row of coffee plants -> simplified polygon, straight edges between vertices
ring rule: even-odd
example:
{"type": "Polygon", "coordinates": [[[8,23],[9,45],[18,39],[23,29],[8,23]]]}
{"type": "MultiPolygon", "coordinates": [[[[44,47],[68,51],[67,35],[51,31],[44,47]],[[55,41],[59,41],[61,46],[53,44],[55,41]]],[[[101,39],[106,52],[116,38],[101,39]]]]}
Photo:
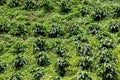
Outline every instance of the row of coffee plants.
{"type": "MultiPolygon", "coordinates": [[[[44,8],[42,9],[46,9],[44,10],[49,12],[53,10],[54,10],[53,2],[52,2],[49,0],[44,0],[40,1],[36,0],[36,1],[29,0],[23,1],[15,0],[11,0],[8,4],[8,5],[10,8],[14,8],[20,6],[22,6],[23,2],[24,4],[24,8],[22,9],[30,11],[31,10],[36,10],[39,9],[37,10],[44,8]]],[[[96,8],[93,12],[92,17],[94,21],[98,21],[104,19],[108,14],[109,13],[105,10],[100,8],[96,8]]],[[[60,6],[60,12],[65,13],[66,13],[70,12],[72,8],[70,7],[75,4],[70,3],[72,2],[66,1],[62,0],[64,1],[57,1],[61,4],[56,4],[60,6]]],[[[90,14],[90,11],[84,7],[81,7],[79,11],[81,15],[82,16],[86,16],[84,15],[90,14]]],[[[113,17],[120,17],[120,7],[118,6],[114,9],[113,13],[113,17]]],[[[7,0],[0,0],[0,5],[3,5],[7,3],[7,0]]]]}
{"type": "Polygon", "coordinates": [[[76,47],[76,55],[80,57],[79,61],[77,63],[78,70],[79,68],[81,71],[80,73],[79,71],[75,79],[76,80],[92,80],[92,78],[89,74],[89,73],[87,72],[92,71],[93,67],[93,61],[92,57],[93,57],[92,49],[93,49],[90,44],[85,44],[88,43],[88,39],[86,37],[82,37],[85,39],[83,41],[82,38],[79,34],[78,36],[76,36],[74,41],[76,42],[77,40],[77,45],[75,45],[76,47]],[[81,43],[82,41],[82,45],[81,43]]]}
{"type": "Polygon", "coordinates": [[[61,41],[57,41],[53,43],[53,47],[52,48],[56,56],[57,56],[57,59],[55,64],[55,71],[59,76],[55,77],[54,80],[61,80],[61,78],[60,77],[63,77],[66,76],[66,73],[67,73],[67,67],[69,67],[70,66],[70,64],[68,60],[69,58],[68,54],[67,54],[67,49],[65,48],[65,46],[63,46],[61,41]],[[59,76],[60,76],[60,77],[59,76]]]}
{"type": "MultiPolygon", "coordinates": [[[[62,37],[60,38],[67,36],[65,35],[69,36],[69,37],[78,35],[83,33],[80,28],[79,25],[75,24],[72,25],[67,27],[68,28],[65,28],[57,24],[53,24],[49,30],[45,28],[47,27],[45,25],[44,27],[41,23],[37,23],[37,25],[36,23],[32,30],[33,33],[34,31],[34,36],[36,37],[40,36],[52,38],[62,37]]],[[[20,37],[25,36],[31,35],[30,31],[28,31],[28,29],[22,24],[14,24],[14,25],[8,22],[4,22],[0,23],[0,34],[6,33],[10,33],[11,35],[20,37]]],[[[106,36],[108,35],[102,32],[103,30],[99,27],[101,26],[94,24],[90,24],[92,25],[88,26],[88,33],[90,33],[90,34],[98,36],[98,39],[100,39],[104,36],[106,36]]],[[[117,33],[120,31],[120,23],[116,22],[113,22],[109,24],[108,27],[108,31],[110,34],[117,33]]],[[[85,37],[84,39],[83,37],[82,42],[86,41],[85,37]]]]}
{"type": "MultiPolygon", "coordinates": [[[[29,0],[23,1],[15,0],[11,0],[8,4],[8,5],[10,8],[14,8],[17,7],[22,6],[22,3],[24,3],[24,9],[30,11],[31,10],[35,10],[41,8],[45,9],[45,11],[50,11],[54,9],[53,5],[52,7],[52,2],[49,0],[44,0],[40,1],[36,0],[37,1],[29,0]],[[39,4],[38,5],[38,3],[39,3],[39,4]]],[[[59,4],[60,8],[60,11],[64,13],[67,13],[71,10],[69,2],[65,1],[60,2],[60,6],[59,4]]],[[[7,4],[7,0],[0,0],[0,5],[2,5],[7,4]]]]}

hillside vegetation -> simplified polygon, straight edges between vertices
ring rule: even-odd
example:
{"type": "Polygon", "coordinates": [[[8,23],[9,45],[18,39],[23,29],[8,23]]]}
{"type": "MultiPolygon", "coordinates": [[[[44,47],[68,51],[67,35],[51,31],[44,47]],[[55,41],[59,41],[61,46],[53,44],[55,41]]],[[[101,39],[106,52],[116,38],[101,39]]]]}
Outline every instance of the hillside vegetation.
{"type": "Polygon", "coordinates": [[[120,80],[120,0],[0,0],[0,80],[120,80]]]}

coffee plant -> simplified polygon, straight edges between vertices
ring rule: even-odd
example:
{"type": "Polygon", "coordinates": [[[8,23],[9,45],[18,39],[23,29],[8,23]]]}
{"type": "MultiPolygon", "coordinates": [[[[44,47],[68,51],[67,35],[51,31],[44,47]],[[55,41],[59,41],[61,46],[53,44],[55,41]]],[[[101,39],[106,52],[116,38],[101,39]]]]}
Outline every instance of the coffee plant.
{"type": "Polygon", "coordinates": [[[89,14],[88,10],[84,7],[83,6],[80,10],[81,16],[85,16],[85,15],[89,14]]]}
{"type": "Polygon", "coordinates": [[[10,27],[9,23],[5,22],[1,22],[3,23],[0,23],[0,33],[8,33],[10,31],[10,27]]]}
{"type": "Polygon", "coordinates": [[[59,26],[55,25],[52,25],[52,26],[48,33],[48,36],[52,38],[58,37],[62,35],[61,31],[59,26]]]}
{"type": "Polygon", "coordinates": [[[79,35],[77,35],[74,40],[75,41],[88,42],[88,41],[87,37],[79,35]]]}
{"type": "Polygon", "coordinates": [[[61,76],[65,76],[66,72],[66,68],[71,64],[65,59],[63,58],[59,58],[57,59],[56,68],[56,72],[61,76]]]}
{"type": "Polygon", "coordinates": [[[77,55],[84,55],[91,56],[93,54],[90,53],[91,49],[91,46],[87,44],[82,44],[84,45],[78,45],[77,48],[77,55]]]}
{"type": "Polygon", "coordinates": [[[110,64],[104,64],[104,66],[103,71],[101,77],[102,75],[102,80],[118,80],[116,76],[117,76],[118,73],[115,67],[110,64]]]}
{"type": "Polygon", "coordinates": [[[24,25],[18,24],[15,26],[15,29],[12,34],[15,36],[26,36],[28,32],[27,31],[24,27],[24,25]]]}
{"type": "Polygon", "coordinates": [[[36,24],[34,28],[34,31],[35,35],[39,35],[46,36],[46,29],[43,25],[39,23],[40,24],[36,24]]]}
{"type": "Polygon", "coordinates": [[[0,0],[0,5],[3,5],[7,3],[7,0],[0,0]]]}
{"type": "Polygon", "coordinates": [[[113,55],[114,54],[106,50],[105,50],[101,52],[100,51],[99,58],[99,62],[102,63],[103,63],[116,62],[115,60],[115,56],[113,55]]]}
{"type": "Polygon", "coordinates": [[[14,52],[17,54],[25,52],[25,47],[22,43],[18,42],[15,46],[14,48],[14,52]]]}
{"type": "Polygon", "coordinates": [[[50,11],[54,9],[55,8],[51,5],[51,1],[47,0],[43,0],[41,4],[40,3],[41,7],[43,7],[46,11],[50,11]]]}
{"type": "Polygon", "coordinates": [[[5,63],[1,62],[0,63],[0,73],[3,73],[7,67],[7,65],[5,63]]]}
{"type": "Polygon", "coordinates": [[[70,2],[64,1],[62,1],[60,5],[60,11],[64,13],[67,13],[71,11],[71,7],[70,2]]]}
{"type": "Polygon", "coordinates": [[[45,53],[41,53],[41,51],[37,56],[36,58],[37,62],[38,65],[41,66],[46,66],[50,64],[48,63],[50,63],[46,54],[45,53]]]}
{"type": "Polygon", "coordinates": [[[44,75],[44,73],[41,69],[37,68],[33,69],[30,73],[32,73],[34,77],[35,78],[31,80],[41,80],[44,75]]]}
{"type": "Polygon", "coordinates": [[[18,70],[22,67],[27,64],[27,62],[24,56],[19,56],[15,58],[12,62],[13,68],[18,69],[18,70]]]}
{"type": "Polygon", "coordinates": [[[11,0],[9,4],[10,7],[13,8],[20,6],[19,0],[11,0]]]}
{"type": "Polygon", "coordinates": [[[92,69],[92,62],[93,62],[91,58],[89,57],[85,57],[81,59],[78,63],[78,67],[81,67],[82,70],[87,70],[92,69]]]}
{"type": "Polygon", "coordinates": [[[34,80],[41,80],[42,76],[43,78],[43,73],[39,71],[35,73],[34,74],[34,80]]]}
{"type": "Polygon", "coordinates": [[[66,49],[64,47],[58,46],[55,51],[55,52],[58,56],[59,57],[66,57],[66,49]]]}
{"type": "Polygon", "coordinates": [[[36,8],[36,7],[35,3],[31,0],[27,0],[25,3],[24,9],[30,11],[31,10],[35,10],[36,8]]]}
{"type": "Polygon", "coordinates": [[[100,40],[104,38],[105,37],[109,37],[110,35],[108,33],[102,32],[97,35],[97,39],[100,40]]]}
{"type": "Polygon", "coordinates": [[[89,32],[93,35],[97,34],[100,30],[100,29],[99,25],[93,24],[88,27],[89,32]]]}
{"type": "Polygon", "coordinates": [[[47,47],[46,42],[46,41],[40,38],[38,38],[38,40],[37,38],[33,44],[33,53],[36,53],[38,51],[46,51],[46,45],[47,47]]]}
{"type": "Polygon", "coordinates": [[[113,40],[108,38],[104,39],[106,40],[101,40],[101,46],[100,44],[101,48],[108,48],[106,49],[114,48],[115,47],[113,43],[113,40]]]}
{"type": "Polygon", "coordinates": [[[55,41],[52,45],[51,49],[55,49],[62,44],[61,41],[55,41]]]}
{"type": "Polygon", "coordinates": [[[114,33],[119,32],[120,28],[120,24],[117,23],[113,23],[109,25],[109,29],[108,27],[109,32],[114,33]]]}
{"type": "Polygon", "coordinates": [[[105,10],[99,8],[95,10],[92,16],[94,21],[98,21],[101,20],[107,16],[105,15],[107,15],[105,10]]]}
{"type": "Polygon", "coordinates": [[[82,72],[78,74],[78,76],[74,79],[77,80],[92,80],[92,79],[88,74],[87,72],[82,72]]]}
{"type": "Polygon", "coordinates": [[[114,13],[113,17],[119,18],[120,16],[120,6],[117,6],[115,10],[114,9],[114,13]]]}
{"type": "Polygon", "coordinates": [[[71,26],[69,26],[68,30],[69,36],[78,35],[80,33],[79,26],[80,25],[75,24],[71,26]]]}
{"type": "Polygon", "coordinates": [[[23,80],[22,76],[19,74],[14,74],[7,80],[23,80]]]}

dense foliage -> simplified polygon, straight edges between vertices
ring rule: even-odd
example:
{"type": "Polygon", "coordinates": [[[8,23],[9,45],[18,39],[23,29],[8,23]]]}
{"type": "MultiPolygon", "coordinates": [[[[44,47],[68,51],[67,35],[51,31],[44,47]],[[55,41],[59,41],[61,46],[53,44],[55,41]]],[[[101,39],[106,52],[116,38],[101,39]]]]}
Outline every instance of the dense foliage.
{"type": "Polygon", "coordinates": [[[93,54],[90,53],[91,49],[91,46],[88,44],[84,44],[82,45],[78,45],[77,48],[77,54],[80,55],[86,55],[91,56],[93,54]]]}
{"type": "Polygon", "coordinates": [[[108,38],[104,39],[106,40],[101,40],[101,45],[99,45],[103,48],[108,48],[106,49],[114,48],[115,47],[113,43],[113,40],[108,38]]]}
{"type": "Polygon", "coordinates": [[[114,13],[113,17],[117,17],[115,18],[120,17],[120,7],[118,5],[114,11],[114,13]]]}
{"type": "Polygon", "coordinates": [[[89,14],[88,10],[84,7],[83,6],[80,10],[81,16],[87,16],[85,15],[89,14]]]}
{"type": "Polygon", "coordinates": [[[86,72],[83,72],[79,73],[75,80],[92,80],[92,79],[86,72]]]}
{"type": "Polygon", "coordinates": [[[100,30],[100,29],[99,25],[91,24],[93,25],[90,25],[88,29],[90,33],[94,35],[98,33],[100,30]]]}
{"type": "Polygon", "coordinates": [[[31,10],[35,10],[36,7],[34,2],[31,0],[26,0],[25,4],[24,9],[30,11],[31,10]]]}
{"type": "Polygon", "coordinates": [[[13,8],[20,6],[19,0],[11,0],[9,4],[10,7],[13,8]]]}
{"type": "Polygon", "coordinates": [[[84,57],[86,58],[82,58],[78,63],[78,66],[82,68],[84,71],[86,69],[87,70],[92,68],[92,59],[88,57],[84,57]]]}
{"type": "Polygon", "coordinates": [[[110,24],[108,30],[110,30],[108,31],[112,33],[119,32],[120,28],[120,24],[118,23],[114,23],[110,24]]]}
{"type": "Polygon", "coordinates": [[[68,30],[69,36],[78,35],[80,33],[79,26],[80,25],[75,24],[70,26],[69,26],[68,30]]]}
{"type": "Polygon", "coordinates": [[[3,23],[0,23],[0,33],[6,33],[10,31],[10,27],[9,23],[5,22],[1,22],[3,23]]]}
{"type": "Polygon", "coordinates": [[[42,24],[38,23],[39,24],[35,24],[34,31],[35,35],[39,35],[46,36],[46,29],[42,24]]]}
{"type": "Polygon", "coordinates": [[[64,13],[68,13],[71,9],[70,2],[65,1],[61,1],[60,7],[60,11],[64,13]]]}
{"type": "Polygon", "coordinates": [[[20,56],[16,57],[13,61],[12,64],[15,69],[19,69],[18,70],[26,64],[27,64],[27,62],[24,56],[20,56]]]}
{"type": "Polygon", "coordinates": [[[0,0],[0,5],[2,5],[6,4],[7,0],[0,0]]]}
{"type": "Polygon", "coordinates": [[[115,67],[110,64],[104,64],[104,66],[102,74],[102,80],[117,80],[117,78],[116,75],[117,77],[117,72],[115,68],[115,67]]]}
{"type": "Polygon", "coordinates": [[[43,0],[41,4],[40,4],[43,9],[44,7],[45,11],[50,11],[54,9],[55,8],[51,5],[51,1],[49,0],[43,0]]]}
{"type": "Polygon", "coordinates": [[[38,38],[38,40],[37,38],[33,44],[33,53],[36,53],[36,51],[45,51],[46,49],[46,41],[42,39],[38,38]]]}
{"type": "Polygon", "coordinates": [[[56,54],[60,57],[66,57],[66,49],[64,47],[58,46],[55,51],[56,54]]]}
{"type": "Polygon", "coordinates": [[[65,76],[66,72],[66,69],[70,64],[66,59],[62,58],[58,58],[56,64],[56,69],[57,73],[61,76],[65,76]]]}
{"type": "Polygon", "coordinates": [[[18,42],[15,46],[14,48],[14,52],[17,54],[22,53],[25,51],[25,47],[22,43],[18,42]]]}
{"type": "Polygon", "coordinates": [[[7,80],[23,80],[23,79],[20,74],[14,74],[7,80]]]}
{"type": "Polygon", "coordinates": [[[52,25],[52,26],[48,33],[48,36],[52,38],[58,37],[62,35],[60,27],[57,25],[52,25]]]}
{"type": "Polygon", "coordinates": [[[32,73],[34,78],[32,79],[35,80],[41,80],[44,75],[44,73],[41,69],[37,68],[33,70],[29,73],[32,73]]]}
{"type": "Polygon", "coordinates": [[[37,64],[41,66],[46,66],[50,64],[48,63],[50,63],[46,54],[44,53],[39,53],[36,58],[37,60],[37,64]]]}
{"type": "Polygon", "coordinates": [[[93,20],[96,21],[102,20],[102,19],[106,17],[107,13],[106,15],[106,11],[99,8],[97,8],[94,12],[92,16],[93,16],[93,20]]]}
{"type": "Polygon", "coordinates": [[[3,73],[5,71],[6,67],[7,67],[5,63],[1,62],[0,63],[0,73],[3,73]]]}
{"type": "Polygon", "coordinates": [[[103,63],[116,62],[115,60],[115,56],[113,55],[114,54],[109,51],[105,50],[101,52],[100,51],[99,57],[100,55],[99,60],[100,61],[98,62],[103,63]]]}
{"type": "Polygon", "coordinates": [[[81,35],[77,35],[74,40],[74,41],[87,42],[88,42],[88,41],[87,37],[81,35]]]}
{"type": "Polygon", "coordinates": [[[15,36],[26,36],[28,32],[27,31],[22,24],[17,24],[16,26],[15,24],[15,29],[12,34],[15,36]]]}

